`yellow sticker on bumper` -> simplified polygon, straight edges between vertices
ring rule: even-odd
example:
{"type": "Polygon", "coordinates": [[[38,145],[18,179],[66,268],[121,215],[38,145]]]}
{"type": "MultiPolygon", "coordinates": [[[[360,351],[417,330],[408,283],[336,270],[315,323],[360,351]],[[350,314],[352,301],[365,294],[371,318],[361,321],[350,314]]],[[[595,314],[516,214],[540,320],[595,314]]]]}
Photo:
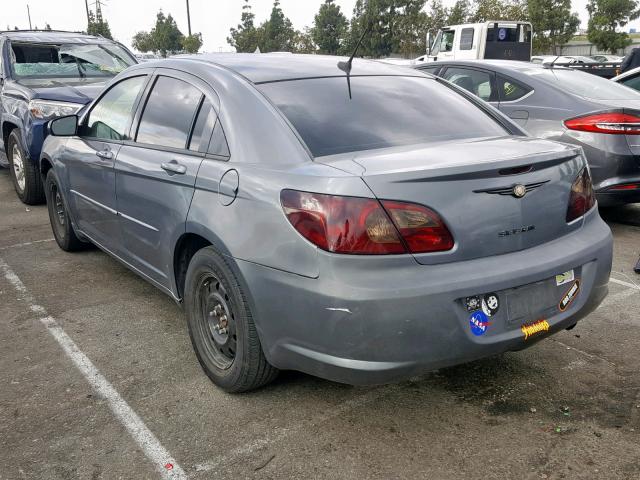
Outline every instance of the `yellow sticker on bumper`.
{"type": "Polygon", "coordinates": [[[521,326],[521,330],[524,335],[524,339],[526,340],[530,337],[538,333],[548,331],[550,327],[549,323],[545,320],[540,320],[530,324],[525,324],[521,326]]]}

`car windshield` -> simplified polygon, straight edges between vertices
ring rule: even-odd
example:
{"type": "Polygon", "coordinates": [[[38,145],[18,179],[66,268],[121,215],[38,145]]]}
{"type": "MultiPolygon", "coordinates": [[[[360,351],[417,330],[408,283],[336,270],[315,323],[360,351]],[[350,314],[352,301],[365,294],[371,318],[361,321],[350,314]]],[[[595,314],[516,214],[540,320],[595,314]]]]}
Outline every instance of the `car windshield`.
{"type": "Polygon", "coordinates": [[[634,99],[638,99],[636,94],[628,89],[616,83],[596,75],[583,72],[566,69],[541,69],[534,72],[541,77],[547,79],[549,83],[553,83],[568,92],[588,99],[599,100],[634,99]]]}
{"type": "Polygon", "coordinates": [[[11,55],[14,74],[18,78],[57,77],[74,78],[114,76],[135,63],[129,54],[120,46],[113,44],[52,44],[12,43],[11,55]]]}
{"type": "Polygon", "coordinates": [[[338,77],[285,81],[259,84],[258,88],[280,109],[297,131],[315,157],[341,153],[388,147],[421,144],[444,140],[503,136],[509,134],[502,126],[470,101],[450,88],[431,78],[392,76],[351,76],[352,99],[349,95],[347,78],[338,77]]]}

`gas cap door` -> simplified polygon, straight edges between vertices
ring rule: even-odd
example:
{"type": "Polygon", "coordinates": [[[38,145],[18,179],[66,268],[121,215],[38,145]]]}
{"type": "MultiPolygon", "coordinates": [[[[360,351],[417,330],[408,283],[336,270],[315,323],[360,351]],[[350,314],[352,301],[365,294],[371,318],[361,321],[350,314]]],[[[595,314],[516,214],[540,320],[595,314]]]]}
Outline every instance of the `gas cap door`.
{"type": "Polygon", "coordinates": [[[239,175],[236,169],[230,169],[224,173],[220,181],[218,193],[218,198],[220,203],[225,206],[231,205],[234,201],[236,199],[239,187],[239,175]]]}

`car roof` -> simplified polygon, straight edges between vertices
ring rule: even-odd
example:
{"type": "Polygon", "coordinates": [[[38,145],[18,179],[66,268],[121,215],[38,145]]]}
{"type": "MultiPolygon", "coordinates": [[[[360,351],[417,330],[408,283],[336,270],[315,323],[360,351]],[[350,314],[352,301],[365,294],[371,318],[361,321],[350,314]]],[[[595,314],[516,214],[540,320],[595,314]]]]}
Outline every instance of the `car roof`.
{"type": "Polygon", "coordinates": [[[103,37],[90,35],[79,32],[28,30],[9,30],[7,31],[0,31],[0,35],[12,41],[34,43],[113,43],[112,41],[103,37]]]}
{"type": "MultiPolygon", "coordinates": [[[[347,61],[346,57],[281,53],[262,53],[258,54],[236,53],[219,54],[180,55],[163,61],[157,65],[168,68],[180,61],[195,61],[219,65],[231,70],[243,76],[253,83],[261,83],[296,79],[326,77],[341,77],[347,74],[338,68],[338,61],[347,61]]],[[[354,58],[351,72],[352,76],[364,75],[381,76],[423,76],[422,72],[416,75],[415,70],[405,67],[374,61],[354,58]]],[[[155,62],[146,62],[145,67],[153,67],[155,62]]]]}
{"type": "Polygon", "coordinates": [[[426,65],[441,65],[474,66],[480,68],[484,67],[499,72],[507,74],[514,71],[524,73],[532,72],[550,68],[556,69],[571,70],[570,68],[559,65],[555,65],[551,67],[547,64],[546,65],[533,63],[524,61],[506,60],[462,60],[446,61],[421,64],[414,68],[420,68],[426,65]]]}

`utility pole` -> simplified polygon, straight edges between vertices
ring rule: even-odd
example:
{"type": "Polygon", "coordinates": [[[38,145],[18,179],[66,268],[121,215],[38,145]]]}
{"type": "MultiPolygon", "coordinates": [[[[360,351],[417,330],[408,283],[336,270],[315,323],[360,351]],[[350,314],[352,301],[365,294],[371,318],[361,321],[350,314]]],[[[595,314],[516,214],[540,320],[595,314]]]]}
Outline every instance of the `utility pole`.
{"type": "Polygon", "coordinates": [[[90,21],[90,16],[89,11],[88,0],[85,0],[86,13],[87,17],[87,25],[89,25],[90,21]]]}
{"type": "Polygon", "coordinates": [[[190,15],[189,0],[186,0],[187,15],[188,25],[188,35],[191,36],[191,28],[190,15]]]}
{"type": "Polygon", "coordinates": [[[29,28],[30,30],[32,29],[32,25],[31,21],[29,5],[27,3],[27,8],[29,24],[29,28]]]}

